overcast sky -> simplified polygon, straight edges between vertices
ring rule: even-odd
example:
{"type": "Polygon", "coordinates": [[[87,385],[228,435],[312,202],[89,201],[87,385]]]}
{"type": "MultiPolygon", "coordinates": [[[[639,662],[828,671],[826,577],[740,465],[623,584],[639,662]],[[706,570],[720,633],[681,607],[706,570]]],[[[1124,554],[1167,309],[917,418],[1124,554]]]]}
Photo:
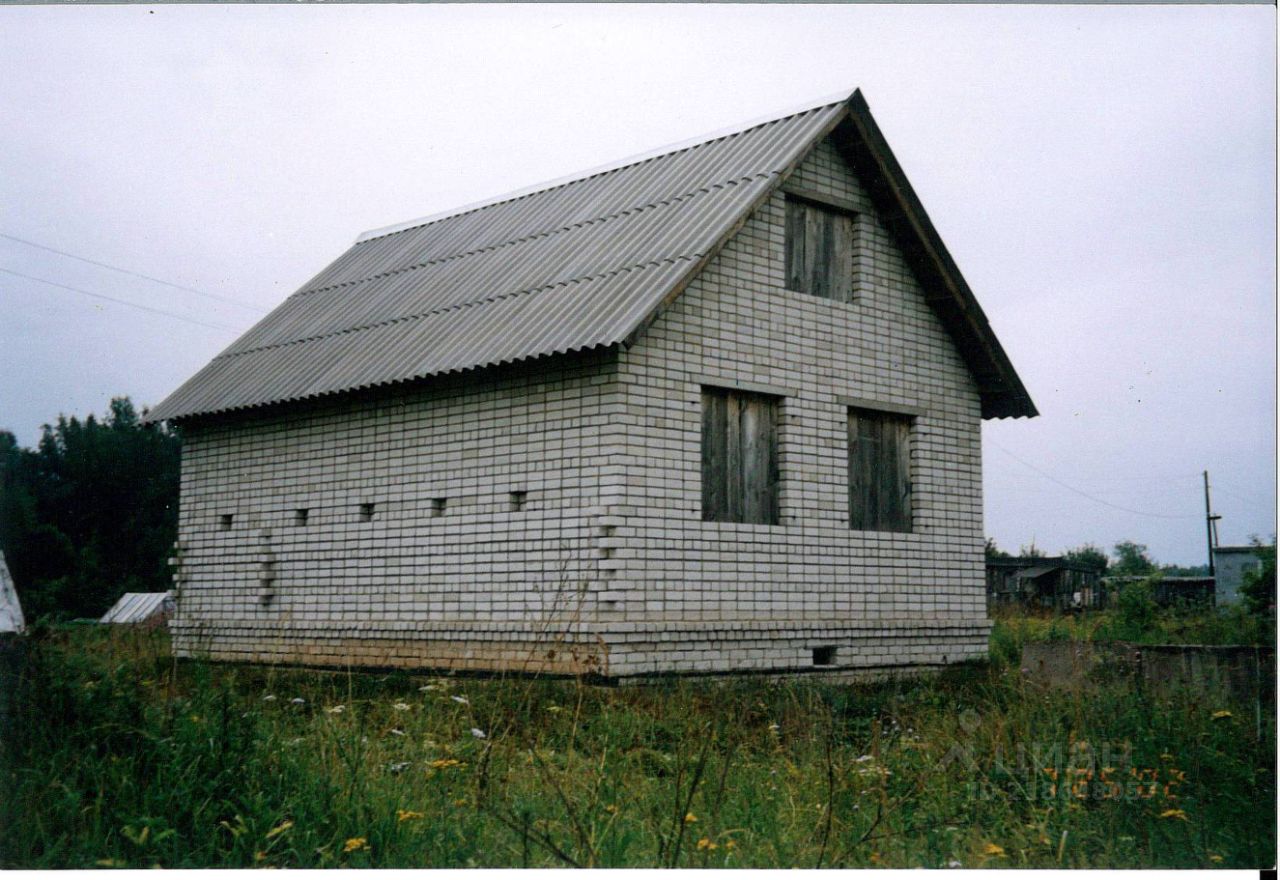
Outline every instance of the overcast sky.
{"type": "Polygon", "coordinates": [[[1223,544],[1276,531],[1275,11],[1272,7],[390,6],[0,7],[0,235],[0,391],[0,424],[29,446],[56,415],[101,412],[114,394],[154,405],[367,230],[450,208],[859,87],[1042,413],[1039,418],[985,423],[986,532],[1011,551],[1032,541],[1050,553],[1079,544],[1139,540],[1162,562],[1204,562],[1202,470],[1211,471],[1223,544]],[[13,241],[14,237],[242,303],[206,298],[13,241]],[[145,311],[29,279],[37,278],[155,310],[145,311]]]}

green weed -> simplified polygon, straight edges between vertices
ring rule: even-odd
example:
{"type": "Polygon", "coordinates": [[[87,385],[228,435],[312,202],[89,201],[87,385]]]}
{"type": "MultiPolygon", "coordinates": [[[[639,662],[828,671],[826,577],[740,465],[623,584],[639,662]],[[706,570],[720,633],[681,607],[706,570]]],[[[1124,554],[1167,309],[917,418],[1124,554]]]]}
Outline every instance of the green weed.
{"type": "MultiPolygon", "coordinates": [[[[845,685],[808,680],[673,680],[642,687],[602,688],[566,680],[477,679],[240,667],[171,660],[163,634],[80,627],[34,634],[16,722],[23,735],[10,752],[0,813],[0,864],[24,868],[149,867],[677,866],[682,867],[1257,867],[1275,859],[1275,716],[1262,725],[1221,696],[1190,693],[1153,701],[1119,683],[1085,694],[1032,691],[1011,664],[958,666],[932,678],[845,685]]],[[[1007,662],[1026,638],[1053,637],[1054,622],[1001,621],[992,651],[1007,662]]],[[[1074,633],[1091,622],[1057,623],[1074,633]]]]}

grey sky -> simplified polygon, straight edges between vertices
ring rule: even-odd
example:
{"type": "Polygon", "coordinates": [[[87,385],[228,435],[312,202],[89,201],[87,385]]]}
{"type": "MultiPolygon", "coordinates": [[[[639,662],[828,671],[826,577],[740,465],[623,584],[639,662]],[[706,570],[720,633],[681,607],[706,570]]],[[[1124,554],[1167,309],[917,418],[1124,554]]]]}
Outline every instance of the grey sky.
{"type": "Polygon", "coordinates": [[[11,7],[0,9],[0,232],[258,306],[259,311],[199,297],[0,238],[0,267],[231,329],[193,325],[0,272],[0,423],[29,445],[56,415],[101,412],[117,393],[153,405],[350,244],[359,232],[454,207],[859,86],[1041,411],[1040,419],[986,423],[986,531],[1008,550],[1032,540],[1050,552],[1087,541],[1139,540],[1162,561],[1204,561],[1200,470],[1211,470],[1224,544],[1275,532],[1276,441],[1275,10],[1269,7],[358,6],[11,7]]]}

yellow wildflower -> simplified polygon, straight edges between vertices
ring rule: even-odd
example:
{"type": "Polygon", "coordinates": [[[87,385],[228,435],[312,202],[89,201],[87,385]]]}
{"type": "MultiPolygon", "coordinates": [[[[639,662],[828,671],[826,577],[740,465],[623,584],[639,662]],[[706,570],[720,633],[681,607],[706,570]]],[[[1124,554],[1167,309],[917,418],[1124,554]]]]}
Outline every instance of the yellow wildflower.
{"type": "Polygon", "coordinates": [[[616,814],[618,812],[618,808],[616,804],[609,804],[604,807],[605,812],[612,814],[616,814]]]}
{"type": "Polygon", "coordinates": [[[728,850],[732,850],[736,848],[736,842],[731,839],[726,842],[725,847],[728,850]]]}
{"type": "Polygon", "coordinates": [[[367,839],[363,837],[354,837],[346,840],[342,852],[347,853],[368,849],[367,839]]]}
{"type": "Polygon", "coordinates": [[[1220,863],[1223,861],[1223,857],[1220,855],[1210,853],[1208,857],[1210,861],[1216,863],[1220,863]]]}
{"type": "Polygon", "coordinates": [[[425,814],[421,812],[409,810],[399,809],[397,812],[398,821],[402,823],[405,822],[423,818],[425,814]]]}
{"type": "Polygon", "coordinates": [[[695,814],[691,812],[687,812],[683,819],[686,824],[691,824],[697,822],[697,818],[695,814]]]}
{"type": "Polygon", "coordinates": [[[713,851],[718,848],[718,845],[705,837],[698,840],[696,845],[698,850],[704,850],[713,851]]]}
{"type": "Polygon", "coordinates": [[[452,758],[444,758],[430,762],[429,766],[435,769],[443,769],[456,766],[461,766],[461,762],[459,760],[452,758]]]}
{"type": "Polygon", "coordinates": [[[1172,754],[1166,752],[1161,754],[1160,757],[1163,760],[1169,762],[1173,761],[1174,757],[1172,754]]]}
{"type": "Polygon", "coordinates": [[[254,855],[254,862],[261,862],[267,860],[267,853],[264,851],[256,851],[254,855]]]}
{"type": "Polygon", "coordinates": [[[1213,720],[1219,720],[1233,717],[1233,713],[1228,710],[1220,710],[1215,712],[1211,715],[1213,720]]]}
{"type": "Polygon", "coordinates": [[[997,844],[991,843],[986,843],[984,849],[985,854],[991,856],[996,856],[1001,857],[1006,855],[1005,851],[1003,847],[997,844]]]}
{"type": "Polygon", "coordinates": [[[285,820],[285,821],[273,828],[265,835],[265,839],[269,840],[282,834],[291,828],[295,823],[291,820],[285,820]]]}
{"type": "Polygon", "coordinates": [[[96,865],[102,867],[122,867],[125,863],[122,861],[110,858],[103,858],[105,859],[100,859],[95,862],[96,865]]]}
{"type": "Polygon", "coordinates": [[[1185,811],[1181,809],[1169,809],[1162,812],[1158,817],[1162,819],[1167,819],[1176,818],[1184,821],[1188,821],[1185,811]]]}
{"type": "Polygon", "coordinates": [[[882,863],[882,858],[879,852],[872,852],[869,858],[870,862],[874,864],[878,865],[882,863]]]}
{"type": "Polygon", "coordinates": [[[461,807],[466,806],[467,802],[466,798],[460,798],[453,801],[453,805],[456,807],[461,807]]]}

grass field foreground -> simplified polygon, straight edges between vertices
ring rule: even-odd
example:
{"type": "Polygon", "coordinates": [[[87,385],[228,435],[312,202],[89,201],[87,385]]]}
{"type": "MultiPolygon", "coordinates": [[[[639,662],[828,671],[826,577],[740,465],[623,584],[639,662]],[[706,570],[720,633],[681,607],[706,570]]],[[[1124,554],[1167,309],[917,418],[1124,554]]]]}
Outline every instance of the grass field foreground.
{"type": "Polygon", "coordinates": [[[1001,622],[992,640],[1005,646],[994,663],[953,668],[937,678],[839,685],[811,680],[675,680],[645,687],[604,688],[563,680],[480,679],[268,669],[173,661],[164,634],[102,628],[52,629],[34,633],[0,803],[0,861],[6,867],[532,866],[839,867],[1258,867],[1275,858],[1275,717],[1212,695],[1185,693],[1155,698],[1119,681],[1087,692],[1031,690],[1005,655],[1027,634],[1001,622]]]}

